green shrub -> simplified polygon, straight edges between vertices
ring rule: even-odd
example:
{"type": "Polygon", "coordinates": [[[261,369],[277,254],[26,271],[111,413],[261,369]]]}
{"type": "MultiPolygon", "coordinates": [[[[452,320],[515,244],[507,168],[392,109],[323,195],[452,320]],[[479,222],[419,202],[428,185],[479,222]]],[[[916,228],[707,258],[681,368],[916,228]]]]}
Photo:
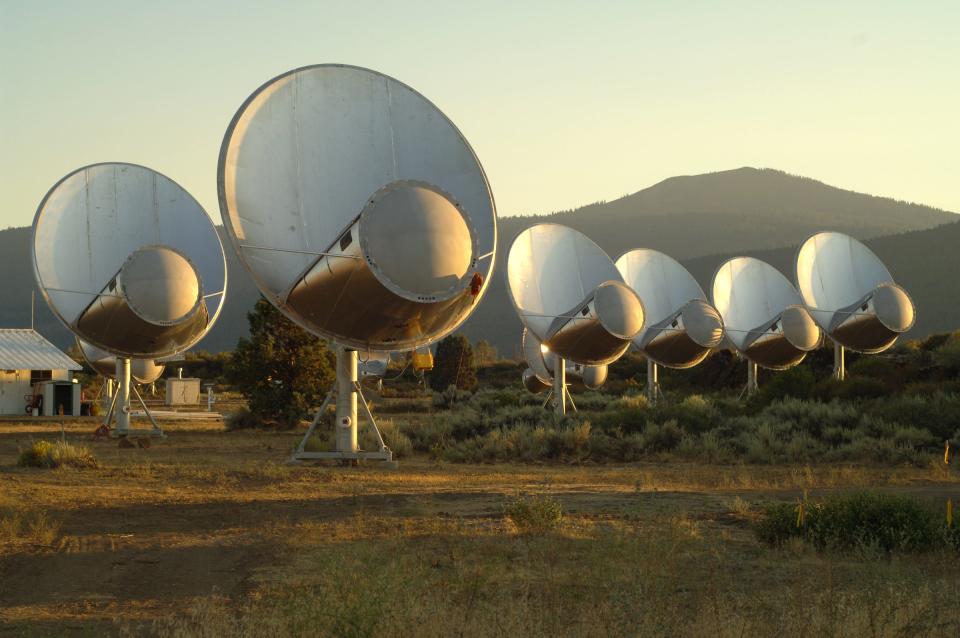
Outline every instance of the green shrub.
{"type": "Polygon", "coordinates": [[[453,438],[443,441],[438,453],[446,460],[453,462],[488,463],[511,461],[532,462],[550,460],[581,461],[591,455],[593,439],[589,422],[566,421],[556,426],[532,426],[524,424],[493,429],[483,435],[458,440],[453,438]]]}
{"type": "Polygon", "coordinates": [[[263,422],[262,418],[244,407],[226,417],[224,421],[224,426],[227,431],[234,431],[246,429],[255,429],[263,426],[263,422]]]}
{"type": "Polygon", "coordinates": [[[428,404],[422,400],[412,399],[406,400],[378,401],[376,405],[376,412],[379,414],[417,413],[422,412],[428,407],[428,404]]]}
{"type": "Polygon", "coordinates": [[[798,525],[797,504],[785,503],[777,503],[766,507],[763,511],[760,520],[756,522],[753,529],[758,540],[769,545],[777,547],[781,546],[791,538],[802,536],[802,529],[798,525]]]}
{"type": "Polygon", "coordinates": [[[641,436],[641,446],[644,451],[653,453],[662,452],[669,452],[678,446],[683,439],[684,433],[680,428],[674,419],[662,424],[648,423],[641,436]]]}
{"type": "MultiPolygon", "coordinates": [[[[406,458],[413,452],[413,444],[411,440],[399,427],[395,422],[389,419],[379,419],[377,425],[385,444],[393,454],[394,458],[406,458]]],[[[379,444],[371,426],[361,426],[363,434],[361,449],[374,450],[379,449],[379,444]]]]}
{"type": "Polygon", "coordinates": [[[678,404],[667,403],[658,405],[656,411],[656,420],[662,422],[674,420],[685,432],[699,433],[707,431],[719,425],[723,418],[721,414],[709,400],[698,394],[694,394],[686,397],[678,404]]]}
{"type": "Polygon", "coordinates": [[[53,443],[43,440],[33,442],[27,449],[21,452],[17,462],[19,466],[26,467],[57,468],[61,467],[84,468],[99,468],[99,462],[88,448],[81,446],[76,446],[59,440],[53,443]]]}
{"type": "Polygon", "coordinates": [[[892,423],[924,429],[929,431],[940,441],[947,439],[960,427],[960,395],[951,393],[935,392],[931,394],[908,396],[901,395],[874,402],[868,409],[868,413],[892,423]]]}
{"type": "Polygon", "coordinates": [[[575,401],[577,409],[581,411],[586,411],[595,412],[605,410],[613,401],[612,397],[608,395],[593,391],[589,391],[575,396],[575,401]]]}
{"type": "Polygon", "coordinates": [[[473,396],[469,391],[457,388],[457,386],[450,384],[446,389],[441,392],[434,392],[432,395],[432,405],[437,408],[450,409],[457,405],[465,402],[473,396]]]}
{"type": "Polygon", "coordinates": [[[770,375],[760,386],[760,390],[755,396],[753,401],[763,404],[789,397],[798,398],[805,398],[812,397],[817,380],[809,366],[796,366],[787,370],[770,375]]]}
{"type": "Polygon", "coordinates": [[[564,513],[561,503],[551,495],[529,495],[519,494],[504,505],[504,515],[521,534],[544,534],[555,530],[561,526],[564,517],[564,513]]]}
{"type": "Polygon", "coordinates": [[[942,367],[947,374],[955,374],[960,372],[960,331],[950,335],[933,353],[933,357],[936,364],[942,367]]]}
{"type": "Polygon", "coordinates": [[[611,407],[618,410],[646,410],[650,408],[649,399],[643,394],[626,394],[611,402],[611,407]]]}
{"type": "Polygon", "coordinates": [[[871,399],[886,396],[890,391],[887,385],[881,380],[876,378],[865,376],[851,376],[840,383],[836,384],[833,397],[849,401],[854,401],[864,399],[871,399]]]}
{"type": "Polygon", "coordinates": [[[472,346],[467,338],[462,335],[449,335],[438,343],[434,360],[434,366],[429,375],[429,383],[431,388],[438,392],[444,392],[451,385],[461,390],[472,391],[476,388],[478,384],[472,346]]]}
{"type": "Polygon", "coordinates": [[[236,385],[247,401],[250,411],[265,423],[281,428],[294,428],[320,404],[335,375],[335,354],[327,348],[326,342],[303,330],[277,310],[262,297],[248,314],[250,336],[239,340],[227,371],[230,382],[236,385]]]}
{"type": "Polygon", "coordinates": [[[755,533],[760,540],[776,547],[791,538],[801,538],[818,549],[845,552],[860,550],[879,550],[885,552],[919,552],[935,550],[950,546],[955,535],[954,529],[947,529],[941,510],[904,496],[864,492],[830,497],[821,502],[803,501],[804,515],[802,522],[798,520],[798,505],[781,503],[768,507],[755,527],[755,533]]]}
{"type": "Polygon", "coordinates": [[[860,412],[855,406],[844,404],[839,402],[825,403],[788,398],[781,401],[773,402],[761,411],[761,415],[771,421],[789,424],[791,428],[805,432],[817,438],[821,437],[824,427],[834,427],[849,428],[856,427],[860,417],[860,412]]]}

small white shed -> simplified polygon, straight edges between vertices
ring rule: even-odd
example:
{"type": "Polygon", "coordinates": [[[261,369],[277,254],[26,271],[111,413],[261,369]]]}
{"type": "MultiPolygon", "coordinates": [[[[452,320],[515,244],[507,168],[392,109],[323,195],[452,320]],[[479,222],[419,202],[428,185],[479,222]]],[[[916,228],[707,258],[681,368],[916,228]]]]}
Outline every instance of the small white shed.
{"type": "MultiPolygon", "coordinates": [[[[28,406],[32,404],[34,395],[50,395],[45,401],[55,403],[59,401],[63,406],[65,414],[79,415],[79,403],[80,389],[79,384],[71,384],[73,372],[82,370],[81,366],[34,330],[30,329],[0,329],[0,415],[23,415],[29,412],[28,406]]],[[[44,405],[42,413],[57,414],[55,405],[44,405]]]]}

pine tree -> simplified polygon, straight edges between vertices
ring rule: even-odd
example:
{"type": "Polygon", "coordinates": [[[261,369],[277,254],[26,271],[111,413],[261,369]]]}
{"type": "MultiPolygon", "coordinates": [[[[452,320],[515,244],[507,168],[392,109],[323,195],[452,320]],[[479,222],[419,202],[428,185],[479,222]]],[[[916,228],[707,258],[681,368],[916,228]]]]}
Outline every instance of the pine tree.
{"type": "Polygon", "coordinates": [[[261,298],[248,316],[250,339],[241,338],[233,356],[230,378],[247,400],[249,409],[263,424],[281,427],[293,427],[321,403],[333,380],[335,357],[324,341],[302,329],[285,317],[266,300],[261,298]]]}
{"type": "Polygon", "coordinates": [[[478,385],[472,348],[467,337],[460,335],[451,335],[440,341],[438,345],[434,362],[434,367],[430,374],[430,387],[437,392],[442,392],[452,385],[459,389],[472,391],[478,385]]]}

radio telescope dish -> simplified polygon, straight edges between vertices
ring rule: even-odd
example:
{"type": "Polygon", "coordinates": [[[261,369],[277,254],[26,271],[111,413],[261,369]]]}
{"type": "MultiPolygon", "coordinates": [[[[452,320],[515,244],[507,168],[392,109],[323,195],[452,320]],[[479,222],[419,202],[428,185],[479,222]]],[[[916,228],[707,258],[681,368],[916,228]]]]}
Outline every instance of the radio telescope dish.
{"type": "MultiPolygon", "coordinates": [[[[839,347],[870,354],[881,352],[892,346],[900,334],[910,329],[915,322],[915,309],[912,300],[903,288],[895,284],[890,273],[877,256],[862,243],[847,235],[835,232],[821,232],[812,236],[803,243],[798,252],[796,270],[798,288],[814,319],[839,347]]],[[[838,377],[842,378],[842,369],[838,369],[838,377]]]]}
{"type": "Polygon", "coordinates": [[[218,173],[220,204],[226,228],[239,258],[265,296],[285,314],[308,331],[352,349],[402,351],[432,342],[453,331],[466,319],[485,290],[493,266],[496,237],[495,206],[485,174],[472,149],[454,124],[431,102],[403,83],[371,70],[341,64],[303,67],[276,77],[257,89],[242,105],[227,129],[221,150],[218,173]]]}
{"type": "MultiPolygon", "coordinates": [[[[328,64],[304,67],[279,75],[258,88],[241,106],[226,130],[219,157],[218,194],[226,230],[241,262],[266,298],[300,327],[338,343],[337,451],[316,453],[304,450],[314,422],[293,458],[393,459],[382,440],[379,452],[360,452],[357,441],[357,350],[402,351],[433,343],[453,331],[467,319],[484,293],[493,268],[496,239],[496,211],[489,185],[476,155],[455,125],[431,102],[405,84],[380,73],[358,67],[328,64]]],[[[368,421],[376,427],[364,401],[368,421]]]]}
{"type": "Polygon", "coordinates": [[[644,325],[644,307],[636,293],[627,286],[610,258],[593,242],[577,231],[555,224],[538,224],[525,230],[516,237],[509,251],[507,270],[508,288],[513,305],[526,328],[551,351],[564,358],[588,365],[608,364],[621,356],[644,325]]]}
{"type": "Polygon", "coordinates": [[[799,294],[791,283],[775,268],[760,260],[748,257],[737,257],[722,264],[714,276],[712,288],[713,303],[723,319],[728,340],[749,362],[750,379],[747,389],[752,392],[756,387],[756,365],[777,370],[786,369],[801,362],[809,352],[820,346],[822,337],[819,329],[803,305],[799,294]]]}
{"type": "MultiPolygon", "coordinates": [[[[117,356],[89,344],[76,337],[76,342],[85,360],[95,372],[107,379],[116,380],[117,356]]],[[[151,384],[161,377],[165,369],[164,365],[153,360],[141,359],[131,359],[130,368],[131,377],[137,384],[151,384]]]]}
{"type": "MultiPolygon", "coordinates": [[[[555,372],[555,365],[558,357],[539,342],[525,327],[522,332],[522,346],[526,362],[529,367],[523,372],[522,381],[525,388],[534,394],[551,389],[555,372]]],[[[606,381],[608,370],[607,365],[590,366],[572,362],[566,362],[566,375],[581,381],[584,386],[589,389],[597,389],[606,381]]]]}
{"type": "MultiPolygon", "coordinates": [[[[129,434],[129,380],[131,359],[154,359],[182,352],[197,342],[211,329],[223,305],[226,282],[226,262],[219,238],[210,217],[189,193],[165,176],[142,166],[124,163],[104,163],[79,168],[56,183],[41,201],[33,223],[32,256],[37,284],[52,311],[82,342],[117,356],[116,374],[121,386],[117,435],[129,434]]],[[[162,434],[154,423],[152,434],[162,434]]]]}
{"type": "Polygon", "coordinates": [[[666,254],[651,249],[637,249],[623,254],[615,264],[626,282],[644,302],[646,325],[634,339],[634,344],[646,356],[648,364],[648,397],[655,402],[661,393],[655,367],[659,365],[679,369],[693,367],[707,357],[711,350],[719,346],[724,336],[723,321],[718,311],[708,303],[702,289],[690,273],[678,262],[666,254]]]}
{"type": "MultiPolygon", "coordinates": [[[[589,366],[606,365],[620,357],[644,326],[644,307],[636,293],[626,285],[611,259],[593,242],[577,231],[555,224],[538,224],[523,231],[514,240],[508,255],[507,274],[508,291],[513,305],[526,329],[556,357],[589,366]]],[[[566,398],[566,364],[554,365],[554,402],[558,414],[564,414],[566,398]]]]}
{"type": "Polygon", "coordinates": [[[43,198],[34,220],[32,254],[37,284],[54,314],[83,341],[122,357],[155,358],[183,351],[201,339],[215,322],[223,303],[226,280],[226,266],[223,250],[211,219],[193,197],[170,179],[150,169],[133,164],[109,163],[86,166],[62,178],[43,198]]]}

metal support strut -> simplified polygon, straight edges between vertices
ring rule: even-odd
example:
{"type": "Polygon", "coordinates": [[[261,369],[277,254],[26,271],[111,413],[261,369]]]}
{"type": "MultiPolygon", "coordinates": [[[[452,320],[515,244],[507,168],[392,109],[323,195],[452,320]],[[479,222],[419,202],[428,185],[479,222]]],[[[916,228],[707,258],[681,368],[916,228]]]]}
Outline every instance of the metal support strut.
{"type": "Polygon", "coordinates": [[[557,355],[554,362],[553,397],[553,402],[555,414],[559,417],[565,416],[566,411],[566,400],[567,396],[566,385],[566,378],[565,359],[557,355]]]}
{"type": "Polygon", "coordinates": [[[553,381],[553,385],[549,392],[543,405],[544,409],[552,402],[554,409],[555,417],[562,418],[566,413],[566,406],[568,402],[573,410],[578,411],[566,381],[566,360],[558,356],[554,359],[553,381]]]}
{"type": "Polygon", "coordinates": [[[746,391],[747,395],[750,396],[754,395],[758,390],[758,366],[755,362],[748,360],[747,362],[748,376],[746,391]]]}
{"type": "Polygon", "coordinates": [[[358,378],[358,359],[356,350],[339,347],[337,350],[336,379],[306,433],[291,456],[290,461],[329,459],[349,461],[362,459],[381,460],[387,462],[393,462],[392,452],[385,444],[372,413],[362,391],[358,378]],[[333,398],[336,397],[335,439],[336,451],[307,451],[308,442],[314,433],[333,398]],[[375,433],[379,446],[378,451],[364,451],[359,448],[358,435],[358,399],[367,420],[375,433]]]}
{"type": "Polygon", "coordinates": [[[841,345],[835,342],[834,347],[834,378],[838,381],[844,381],[846,376],[845,363],[845,348],[841,345]]]}
{"type": "Polygon", "coordinates": [[[658,366],[655,362],[648,358],[647,361],[647,399],[651,405],[655,405],[661,399],[665,398],[662,391],[659,381],[658,366]]]}
{"type": "Polygon", "coordinates": [[[116,428],[109,431],[110,435],[118,438],[136,436],[148,436],[158,438],[165,438],[166,436],[155,420],[134,384],[131,382],[130,359],[118,357],[116,363],[117,390],[114,394],[111,404],[104,421],[104,426],[109,428],[112,416],[116,416],[116,428]],[[131,392],[136,397],[152,425],[152,429],[130,429],[131,403],[131,392]]]}

